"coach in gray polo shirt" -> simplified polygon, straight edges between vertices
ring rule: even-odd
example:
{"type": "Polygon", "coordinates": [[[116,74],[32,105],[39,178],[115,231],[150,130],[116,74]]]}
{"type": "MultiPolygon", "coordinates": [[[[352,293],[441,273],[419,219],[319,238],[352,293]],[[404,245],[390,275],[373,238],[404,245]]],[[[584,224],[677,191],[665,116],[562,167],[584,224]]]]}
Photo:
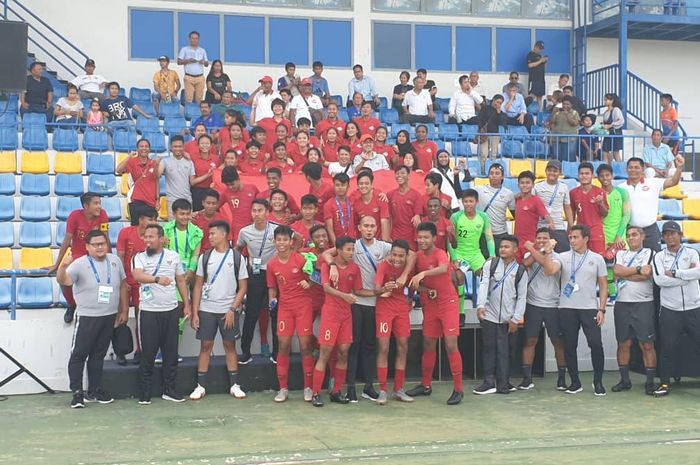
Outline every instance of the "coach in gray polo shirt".
{"type": "MultiPolygon", "coordinates": [[[[171,147],[172,155],[161,160],[158,167],[160,175],[165,177],[166,189],[166,199],[168,216],[170,220],[174,219],[172,205],[175,200],[184,199],[192,203],[191,187],[192,183],[195,178],[195,173],[193,162],[189,159],[185,157],[184,142],[184,138],[180,135],[175,135],[171,137],[171,147]]],[[[202,209],[196,207],[195,211],[202,209]]]]}
{"type": "Polygon", "coordinates": [[[85,402],[111,403],[113,399],[103,390],[102,383],[103,362],[109,346],[115,325],[125,324],[128,318],[129,293],[123,266],[119,258],[115,255],[107,253],[109,245],[107,238],[100,230],[89,231],[85,239],[88,255],[80,257],[74,263],[69,253],[64,259],[57,270],[57,281],[64,286],[72,286],[77,306],[77,314],[68,368],[70,386],[73,396],[71,408],[83,408],[85,402]],[[83,392],[83,375],[86,359],[89,385],[87,393],[83,392]]]}

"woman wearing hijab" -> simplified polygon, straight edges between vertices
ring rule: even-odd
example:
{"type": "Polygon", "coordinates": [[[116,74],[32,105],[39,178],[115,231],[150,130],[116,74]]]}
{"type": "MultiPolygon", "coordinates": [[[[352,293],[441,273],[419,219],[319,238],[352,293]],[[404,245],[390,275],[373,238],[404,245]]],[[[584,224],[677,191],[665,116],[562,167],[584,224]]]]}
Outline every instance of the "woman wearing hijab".
{"type": "Polygon", "coordinates": [[[441,192],[451,197],[451,206],[453,212],[457,211],[461,206],[462,187],[461,186],[462,182],[471,182],[473,178],[464,164],[464,158],[457,163],[454,168],[450,168],[451,156],[449,152],[443,149],[438,151],[436,158],[436,166],[429,171],[439,173],[443,177],[443,181],[441,187],[441,192]]]}

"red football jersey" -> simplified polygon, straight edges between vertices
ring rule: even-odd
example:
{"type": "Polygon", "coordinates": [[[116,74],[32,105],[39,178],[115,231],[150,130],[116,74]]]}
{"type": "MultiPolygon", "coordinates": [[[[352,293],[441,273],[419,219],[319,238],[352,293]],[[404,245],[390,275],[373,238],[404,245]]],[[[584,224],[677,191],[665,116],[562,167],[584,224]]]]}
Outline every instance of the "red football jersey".
{"type": "MultiPolygon", "coordinates": [[[[417,255],[416,268],[416,272],[422,272],[444,265],[448,265],[448,271],[442,274],[427,277],[422,281],[422,285],[426,287],[437,291],[437,297],[436,301],[441,301],[445,299],[457,299],[458,296],[450,278],[449,271],[449,257],[445,251],[435,247],[430,255],[426,255],[424,251],[419,251],[417,255]]],[[[422,300],[427,301],[427,295],[423,295],[422,300]]]]}
{"type": "Polygon", "coordinates": [[[374,118],[369,118],[366,120],[361,117],[358,117],[353,120],[358,126],[360,130],[361,135],[369,134],[374,137],[379,127],[381,127],[381,123],[378,119],[374,118]]]}
{"type": "Polygon", "coordinates": [[[119,233],[117,243],[117,251],[124,254],[123,264],[126,276],[127,283],[132,286],[137,286],[138,284],[134,279],[132,275],[132,260],[135,255],[146,250],[145,244],[143,240],[139,235],[138,230],[138,226],[129,226],[123,228],[119,233]]]}
{"type": "Polygon", "coordinates": [[[264,129],[266,134],[266,140],[270,141],[276,139],[276,130],[279,124],[283,124],[287,129],[289,135],[293,134],[292,131],[292,125],[290,120],[283,118],[279,121],[277,121],[272,117],[264,118],[256,122],[256,125],[264,129]]]}
{"type": "Polygon", "coordinates": [[[417,215],[421,216],[423,209],[422,198],[419,192],[411,188],[404,194],[400,193],[398,188],[389,192],[387,195],[389,199],[389,206],[392,224],[392,240],[402,239],[408,241],[412,248],[415,241],[415,228],[412,222],[413,217],[417,215]]]}
{"type": "Polygon", "coordinates": [[[296,171],[294,165],[290,165],[285,161],[280,161],[277,159],[272,159],[266,163],[265,168],[265,173],[270,168],[274,167],[280,169],[283,175],[286,174],[292,174],[296,171]]]}
{"type": "Polygon", "coordinates": [[[304,238],[304,247],[310,247],[312,242],[311,237],[309,232],[311,228],[316,225],[321,223],[314,221],[314,224],[310,227],[307,228],[304,224],[303,220],[300,219],[292,224],[291,225],[292,230],[297,233],[304,238]]]}
{"type": "MultiPolygon", "coordinates": [[[[411,305],[405,293],[405,288],[398,288],[393,290],[389,297],[377,297],[376,306],[377,312],[386,311],[394,313],[408,313],[411,309],[411,305]]],[[[400,268],[396,268],[385,260],[378,264],[375,279],[375,287],[380,287],[391,281],[395,281],[405,272],[405,267],[400,268]]]]}
{"type": "Polygon", "coordinates": [[[324,221],[332,220],[333,224],[333,232],[336,238],[344,236],[354,237],[356,232],[353,209],[351,201],[348,199],[341,201],[334,197],[324,204],[324,221]]]}
{"type": "Polygon", "coordinates": [[[247,158],[239,163],[237,169],[240,174],[251,175],[259,176],[265,174],[265,165],[263,160],[259,156],[257,159],[253,160],[247,158]]]}
{"type": "Polygon", "coordinates": [[[76,209],[70,213],[67,219],[66,226],[66,234],[72,234],[71,248],[71,252],[74,260],[87,254],[85,238],[88,233],[93,230],[99,230],[103,232],[108,239],[109,220],[105,210],[101,209],[99,216],[90,221],[86,218],[84,209],[76,209]]]}
{"type": "Polygon", "coordinates": [[[237,239],[239,230],[247,225],[251,224],[251,211],[252,203],[258,196],[259,192],[256,186],[247,184],[242,184],[241,189],[235,192],[227,189],[221,194],[220,205],[228,204],[230,208],[233,217],[231,227],[233,240],[237,239]]]}
{"type": "MultiPolygon", "coordinates": [[[[375,189],[369,202],[365,203],[360,196],[353,201],[353,208],[354,220],[356,225],[360,225],[360,219],[365,216],[371,216],[375,218],[377,226],[376,238],[381,238],[382,229],[381,220],[390,218],[388,202],[383,202],[378,198],[378,194],[375,189]]],[[[359,231],[357,231],[357,238],[361,237],[359,231]]]]}
{"type": "MultiPolygon", "coordinates": [[[[338,274],[338,284],[335,288],[341,292],[348,293],[362,289],[362,282],[360,269],[355,263],[351,262],[344,267],[337,266],[338,274]]],[[[323,312],[329,312],[330,316],[340,319],[348,318],[351,314],[351,305],[341,298],[326,294],[323,312]]],[[[332,285],[329,278],[329,264],[323,263],[321,270],[321,276],[322,284],[328,284],[332,285]]]]}
{"type": "MultiPolygon", "coordinates": [[[[437,229],[437,235],[435,243],[435,246],[443,250],[447,251],[448,235],[448,231],[452,229],[452,224],[450,220],[444,217],[440,216],[438,220],[435,224],[437,229]]],[[[427,217],[423,217],[421,221],[430,221],[427,217]]]]}
{"type": "MultiPolygon", "coordinates": [[[[216,169],[218,165],[218,159],[210,155],[208,159],[204,160],[197,155],[192,157],[192,162],[194,166],[195,172],[195,176],[199,177],[207,173],[211,169],[216,169]]],[[[212,178],[208,178],[193,186],[200,188],[209,188],[213,182],[212,178]]]]}
{"type": "Polygon", "coordinates": [[[335,192],[334,188],[331,184],[322,181],[319,188],[315,189],[312,185],[309,185],[309,193],[315,195],[318,200],[318,211],[316,215],[316,221],[324,221],[324,208],[325,204],[329,199],[333,199],[335,196],[335,192]]]}
{"type": "Polygon", "coordinates": [[[330,121],[329,119],[325,119],[318,122],[315,127],[315,134],[319,137],[325,139],[325,135],[329,128],[334,127],[338,132],[338,136],[341,137],[344,133],[346,124],[342,119],[337,119],[334,121],[330,121]]]}
{"type": "Polygon", "coordinates": [[[215,221],[226,221],[226,218],[217,211],[212,218],[208,220],[204,215],[202,210],[197,215],[197,216],[192,219],[193,224],[201,229],[203,233],[202,241],[200,247],[200,254],[204,253],[208,249],[212,248],[209,239],[209,224],[215,221]]]}
{"type": "Polygon", "coordinates": [[[139,157],[131,157],[127,162],[125,167],[127,172],[131,177],[134,182],[133,192],[131,197],[131,201],[141,201],[152,207],[157,209],[156,189],[158,184],[158,174],[155,160],[148,159],[145,164],[141,162],[139,157]]]}
{"type": "Polygon", "coordinates": [[[438,150],[437,145],[432,141],[429,140],[422,144],[417,141],[412,143],[416,153],[415,154],[417,165],[417,169],[420,169],[427,173],[432,169],[438,150]]]}
{"type": "Polygon", "coordinates": [[[311,304],[311,297],[309,292],[300,286],[300,282],[308,279],[307,275],[303,272],[303,267],[307,261],[300,253],[293,252],[286,263],[282,263],[277,255],[267,263],[266,278],[268,288],[278,290],[279,309],[291,311],[307,309],[311,304]]]}
{"type": "Polygon", "coordinates": [[[606,207],[608,206],[606,193],[603,189],[593,185],[588,193],[583,192],[583,190],[580,186],[570,190],[571,208],[575,211],[576,219],[576,223],[586,225],[593,231],[602,231],[602,219],[595,198],[601,195],[603,198],[603,202],[606,207]]]}
{"type": "MultiPolygon", "coordinates": [[[[293,197],[288,194],[287,205],[288,210],[291,214],[295,215],[300,213],[300,209],[297,202],[293,197]]],[[[270,201],[271,193],[270,189],[268,189],[259,193],[256,198],[261,198],[270,201]]]]}
{"type": "Polygon", "coordinates": [[[520,198],[516,199],[515,227],[514,232],[519,241],[522,249],[526,241],[534,241],[536,236],[539,220],[545,218],[549,213],[540,197],[533,195],[525,199],[520,198]]]}

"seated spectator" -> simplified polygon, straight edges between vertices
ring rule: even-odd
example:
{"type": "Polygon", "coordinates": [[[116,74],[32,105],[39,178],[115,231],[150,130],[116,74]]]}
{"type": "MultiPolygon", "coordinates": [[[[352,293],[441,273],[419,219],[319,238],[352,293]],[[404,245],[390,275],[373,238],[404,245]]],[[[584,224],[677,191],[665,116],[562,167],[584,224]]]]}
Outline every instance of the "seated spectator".
{"type": "Polygon", "coordinates": [[[414,172],[417,173],[422,174],[425,172],[418,166],[416,158],[414,153],[405,153],[402,164],[404,166],[409,170],[409,174],[414,172]]]}
{"type": "Polygon", "coordinates": [[[286,145],[285,143],[278,141],[273,144],[273,154],[270,160],[265,165],[266,173],[271,168],[279,169],[281,173],[291,174],[295,172],[294,168],[295,164],[293,160],[287,156],[286,145]]]}
{"type": "Polygon", "coordinates": [[[561,74],[559,77],[557,82],[552,84],[549,88],[549,91],[547,95],[547,99],[550,100],[553,95],[555,91],[559,91],[563,92],[565,87],[569,85],[570,76],[567,74],[561,74]]]}
{"type": "MultiPolygon", "coordinates": [[[[352,121],[356,118],[360,117],[362,113],[362,105],[364,101],[361,93],[357,92],[352,96],[352,104],[347,106],[347,112],[349,120],[352,121]]],[[[369,106],[372,106],[371,101],[369,106]]]]}
{"type": "Polygon", "coordinates": [[[440,109],[436,105],[435,101],[438,89],[434,80],[427,79],[427,70],[423,68],[417,70],[416,74],[423,79],[425,83],[424,88],[426,90],[429,92],[433,103],[433,109],[435,110],[440,109]]]}
{"type": "Polygon", "coordinates": [[[417,126],[415,131],[416,139],[412,144],[415,152],[418,168],[424,172],[428,172],[434,166],[438,148],[434,141],[428,140],[428,132],[427,127],[423,125],[417,126]]]}
{"type": "Polygon", "coordinates": [[[561,101],[562,103],[563,93],[559,90],[555,90],[548,100],[549,106],[545,109],[551,113],[556,109],[562,109],[561,101]]]}
{"type": "MultiPolygon", "coordinates": [[[[307,162],[311,163],[315,163],[322,167],[323,169],[323,163],[321,151],[317,148],[316,147],[312,147],[308,150],[307,157],[307,162]]],[[[301,172],[301,170],[298,171],[301,172]]]]}
{"type": "Polygon", "coordinates": [[[207,101],[203,101],[199,103],[200,109],[200,116],[192,122],[193,126],[200,124],[204,124],[209,134],[215,134],[224,126],[222,118],[219,114],[213,113],[211,110],[211,104],[207,101]]]}
{"type": "Polygon", "coordinates": [[[104,126],[106,121],[104,115],[100,109],[100,99],[94,98],[91,102],[90,108],[86,116],[86,122],[89,128],[95,130],[104,130],[104,126]]]}
{"type": "Polygon", "coordinates": [[[579,138],[579,161],[592,161],[600,159],[600,139],[593,133],[593,127],[596,118],[595,115],[588,114],[581,116],[581,123],[582,127],[578,130],[579,138]]]}
{"type": "Polygon", "coordinates": [[[508,83],[504,84],[501,91],[505,94],[507,91],[507,87],[511,84],[516,84],[518,87],[518,93],[525,97],[526,97],[527,90],[524,84],[519,81],[520,74],[516,71],[511,71],[509,75],[509,79],[508,83]]]}
{"type": "Polygon", "coordinates": [[[281,98],[280,94],[276,91],[272,89],[273,79],[269,76],[263,76],[259,81],[260,85],[250,96],[247,102],[252,107],[251,111],[250,120],[251,124],[256,124],[256,122],[264,118],[272,117],[273,115],[271,105],[272,101],[281,98]]]}
{"type": "Polygon", "coordinates": [[[295,74],[296,70],[295,64],[291,62],[285,63],[285,68],[286,74],[278,79],[277,86],[277,90],[280,91],[284,89],[288,89],[290,91],[292,98],[299,95],[299,89],[300,77],[295,74]]]}
{"type": "Polygon", "coordinates": [[[503,112],[507,115],[508,119],[507,124],[512,125],[524,125],[529,132],[533,122],[532,116],[527,112],[523,96],[517,92],[518,86],[513,84],[509,84],[508,91],[504,97],[503,106],[503,112]]]}
{"type": "Polygon", "coordinates": [[[138,105],[133,103],[132,100],[119,94],[120,88],[118,82],[111,82],[107,84],[108,93],[108,97],[101,101],[101,109],[107,121],[108,128],[112,130],[118,128],[135,129],[135,123],[132,117],[130,109],[147,119],[151,119],[151,115],[144,112],[138,105]]]}
{"type": "Polygon", "coordinates": [[[277,127],[282,123],[287,129],[288,134],[292,134],[292,122],[284,117],[284,113],[285,105],[282,99],[278,98],[271,102],[272,116],[270,117],[259,120],[256,124],[265,130],[268,140],[271,141],[276,138],[277,127]]]}
{"type": "Polygon", "coordinates": [[[311,147],[309,142],[310,138],[308,132],[299,132],[294,141],[289,143],[287,147],[287,156],[292,159],[296,168],[301,168],[308,160],[308,152],[311,147]]]}
{"type": "Polygon", "coordinates": [[[374,117],[372,102],[366,101],[362,103],[361,110],[361,115],[352,119],[358,126],[361,135],[369,134],[374,137],[377,130],[381,125],[381,123],[378,119],[374,117]]]}
{"type": "Polygon", "coordinates": [[[221,102],[213,106],[212,112],[221,116],[224,117],[227,112],[232,111],[237,114],[236,120],[240,122],[242,121],[245,122],[245,117],[241,111],[241,104],[236,102],[233,91],[228,90],[223,91],[221,102]]]}
{"type": "Polygon", "coordinates": [[[353,164],[353,168],[356,173],[362,169],[367,168],[373,171],[384,170],[389,170],[389,165],[385,157],[374,152],[373,148],[374,144],[373,136],[369,134],[365,134],[361,136],[362,152],[354,157],[353,164]]]}
{"type": "Polygon", "coordinates": [[[578,141],[576,137],[571,135],[577,134],[580,123],[580,119],[579,115],[572,107],[571,99],[563,96],[561,109],[555,109],[552,115],[550,126],[552,136],[552,157],[562,161],[576,161],[578,146],[578,141]]]}
{"type": "Polygon", "coordinates": [[[274,145],[279,142],[287,146],[287,144],[291,142],[290,132],[286,124],[279,123],[276,128],[274,137],[266,140],[267,146],[262,149],[271,154],[272,158],[274,150],[274,145]]]}
{"type": "Polygon", "coordinates": [[[404,111],[401,117],[401,122],[410,124],[417,123],[425,123],[434,122],[435,118],[431,96],[429,92],[424,89],[425,80],[417,75],[413,80],[414,88],[406,93],[403,103],[404,111]]]}
{"type": "Polygon", "coordinates": [[[469,76],[469,81],[471,88],[475,90],[481,96],[485,101],[487,93],[485,87],[483,87],[479,81],[479,73],[475,71],[472,71],[469,76]]]}
{"type": "Polygon", "coordinates": [[[47,78],[42,75],[44,70],[44,64],[37,62],[33,62],[29,68],[30,74],[26,79],[26,90],[20,94],[20,112],[22,115],[26,113],[42,113],[46,115],[47,122],[51,122],[53,113],[52,109],[53,93],[53,88],[51,83],[47,78]]]}
{"type": "Polygon", "coordinates": [[[487,158],[495,159],[498,157],[500,137],[497,135],[499,132],[499,126],[505,126],[508,121],[508,117],[502,109],[504,98],[501,94],[497,94],[493,96],[490,105],[483,105],[480,112],[478,113],[477,118],[479,129],[479,149],[481,172],[485,172],[485,163],[487,158]]]}
{"type": "Polygon", "coordinates": [[[403,101],[407,92],[414,88],[409,82],[410,80],[410,73],[406,71],[402,71],[400,74],[400,83],[394,87],[393,91],[392,104],[392,108],[396,109],[401,116],[404,110],[403,107],[403,101]]]}
{"type": "Polygon", "coordinates": [[[239,137],[245,144],[251,139],[246,129],[246,125],[245,116],[241,113],[235,110],[229,109],[223,116],[224,126],[217,132],[218,140],[217,145],[223,149],[219,152],[222,156],[225,152],[224,147],[235,146],[239,137]],[[236,141],[232,141],[232,133],[231,129],[235,123],[239,127],[234,131],[237,134],[236,141]]]}
{"type": "Polygon", "coordinates": [[[455,91],[449,103],[449,122],[459,124],[477,124],[475,118],[477,112],[479,111],[484,100],[476,90],[472,89],[467,75],[462,75],[459,79],[460,90],[455,91]]]}
{"type": "Polygon", "coordinates": [[[170,59],[166,56],[159,56],[158,61],[161,68],[153,75],[154,100],[157,107],[160,101],[170,103],[173,101],[178,101],[178,93],[181,87],[180,79],[176,71],[169,69],[170,59]]]}
{"type": "Polygon", "coordinates": [[[183,65],[185,74],[183,78],[186,103],[199,103],[202,99],[206,86],[206,82],[204,76],[204,68],[208,67],[209,63],[207,53],[204,48],[199,46],[200,39],[200,35],[196,30],[189,33],[189,41],[188,45],[181,48],[178,54],[177,65],[183,65]]]}
{"type": "Polygon", "coordinates": [[[362,134],[360,130],[359,126],[356,121],[352,121],[346,124],[345,131],[343,135],[344,143],[350,147],[352,157],[353,156],[359,154],[362,150],[360,139],[362,134]]]}
{"type": "Polygon", "coordinates": [[[582,100],[578,97],[574,95],[574,90],[572,86],[567,85],[562,89],[563,97],[569,97],[573,109],[577,111],[581,115],[585,115],[587,110],[585,106],[582,100]]]}
{"type": "Polygon", "coordinates": [[[676,170],[674,163],[675,157],[670,147],[666,144],[662,142],[664,132],[660,129],[653,129],[651,136],[651,144],[645,145],[642,156],[645,166],[644,176],[650,178],[656,177],[660,178],[672,177],[676,170]]]}
{"type": "Polygon", "coordinates": [[[374,109],[378,109],[380,104],[379,93],[374,80],[369,76],[365,76],[361,65],[357,64],[353,66],[353,72],[354,76],[348,83],[348,103],[354,96],[356,92],[361,94],[363,100],[372,102],[374,109]]]}
{"type": "Polygon", "coordinates": [[[320,98],[323,103],[324,107],[327,107],[330,102],[330,96],[331,96],[327,80],[322,75],[324,68],[323,63],[319,61],[314,61],[312,66],[313,74],[307,78],[311,81],[312,93],[320,98]]]}
{"type": "Polygon", "coordinates": [[[300,81],[300,93],[292,99],[290,106],[290,118],[292,125],[296,127],[299,119],[303,118],[307,118],[314,124],[320,122],[323,118],[323,103],[320,97],[312,93],[312,83],[310,79],[306,78],[300,81]]]}
{"type": "Polygon", "coordinates": [[[309,136],[309,141],[310,147],[314,147],[319,148],[321,147],[321,140],[315,136],[311,136],[311,122],[309,118],[303,117],[297,118],[297,133],[304,132],[309,136]]]}
{"type": "Polygon", "coordinates": [[[410,136],[407,130],[401,130],[397,133],[396,142],[393,148],[394,154],[392,154],[392,159],[391,163],[394,168],[404,163],[404,158],[406,154],[411,154],[415,155],[415,149],[413,145],[410,140],[410,136]]]}
{"type": "Polygon", "coordinates": [[[355,172],[353,166],[351,158],[350,147],[346,145],[341,145],[338,150],[338,160],[330,163],[329,164],[327,169],[330,177],[334,177],[337,173],[345,173],[351,178],[355,176],[355,172]]]}
{"type": "MultiPolygon", "coordinates": [[[[192,127],[193,135],[194,139],[186,143],[185,146],[186,157],[192,159],[199,154],[199,145],[198,141],[202,135],[207,135],[207,129],[205,125],[201,123],[190,126],[192,127]]],[[[212,143],[210,150],[210,156],[216,157],[216,148],[212,143]]]]}
{"type": "Polygon", "coordinates": [[[245,141],[243,126],[241,126],[239,122],[232,122],[226,129],[222,129],[219,133],[221,159],[227,152],[231,151],[235,152],[238,158],[242,159],[244,157],[246,149],[246,139],[245,141]],[[228,132],[228,136],[225,141],[223,135],[228,132]]]}
{"type": "Polygon", "coordinates": [[[87,59],[84,66],[85,74],[76,76],[70,83],[77,87],[81,99],[91,99],[93,98],[104,99],[104,89],[107,82],[103,76],[94,74],[95,68],[95,61],[92,59],[87,59]]]}
{"type": "Polygon", "coordinates": [[[291,93],[289,89],[282,89],[279,93],[279,94],[285,105],[284,114],[283,112],[284,118],[289,119],[289,108],[292,98],[292,97],[291,93]]]}
{"type": "Polygon", "coordinates": [[[326,138],[321,140],[324,165],[328,166],[329,163],[337,161],[338,157],[338,150],[342,144],[339,131],[334,127],[329,127],[325,133],[326,138]]]}
{"type": "Polygon", "coordinates": [[[267,140],[267,134],[262,128],[258,126],[254,126],[250,131],[250,140],[254,140],[260,145],[261,155],[261,159],[264,161],[268,160],[271,156],[271,153],[268,151],[271,149],[271,145],[268,145],[267,140]]]}
{"type": "Polygon", "coordinates": [[[339,136],[344,132],[346,123],[338,117],[339,109],[337,103],[333,101],[330,101],[327,106],[327,114],[326,118],[318,123],[315,128],[315,133],[318,138],[327,140],[327,133],[330,128],[335,128],[339,136]]]}
{"type": "Polygon", "coordinates": [[[190,157],[194,167],[195,178],[190,181],[191,188],[193,211],[198,211],[203,209],[202,202],[207,190],[211,187],[213,180],[213,174],[219,164],[219,158],[213,154],[214,145],[211,137],[207,134],[203,134],[196,139],[197,143],[197,151],[190,157]]]}
{"type": "Polygon", "coordinates": [[[240,174],[254,175],[258,176],[264,174],[265,165],[265,161],[261,155],[261,145],[257,142],[252,140],[246,144],[246,157],[238,163],[238,170],[240,174]]]}
{"type": "Polygon", "coordinates": [[[382,126],[377,129],[375,136],[374,145],[373,151],[378,154],[383,155],[386,159],[390,164],[393,157],[394,151],[392,146],[387,145],[388,135],[388,131],[386,127],[382,126]]]}
{"type": "Polygon", "coordinates": [[[65,126],[76,125],[82,121],[83,117],[83,111],[84,107],[79,95],[77,87],[72,84],[68,84],[67,89],[67,96],[59,99],[54,110],[55,121],[67,125],[65,126]]]}
{"type": "Polygon", "coordinates": [[[214,105],[222,102],[223,94],[226,91],[232,91],[231,81],[228,75],[223,72],[223,65],[221,60],[217,59],[212,62],[210,70],[206,78],[206,86],[207,90],[205,96],[205,100],[211,104],[214,105]]]}
{"type": "Polygon", "coordinates": [[[673,95],[666,93],[661,95],[660,102],[662,109],[660,116],[663,133],[663,137],[662,142],[668,145],[672,150],[674,154],[677,154],[680,148],[680,138],[681,134],[679,126],[677,110],[673,105],[673,95]]]}

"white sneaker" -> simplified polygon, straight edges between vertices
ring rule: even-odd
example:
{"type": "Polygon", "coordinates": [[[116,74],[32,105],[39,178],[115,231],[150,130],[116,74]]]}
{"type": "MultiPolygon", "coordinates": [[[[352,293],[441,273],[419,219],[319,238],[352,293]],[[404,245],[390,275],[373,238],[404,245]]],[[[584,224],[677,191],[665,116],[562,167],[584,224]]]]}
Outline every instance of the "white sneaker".
{"type": "Polygon", "coordinates": [[[287,400],[288,396],[288,389],[280,389],[274,399],[275,402],[280,403],[284,402],[287,400]]]}
{"type": "Polygon", "coordinates": [[[246,394],[238,384],[234,384],[230,389],[230,395],[237,399],[241,399],[246,398],[246,394]]]}
{"type": "Polygon", "coordinates": [[[304,401],[307,402],[311,402],[313,396],[313,392],[312,389],[307,387],[308,388],[304,388],[304,401]]]}
{"type": "Polygon", "coordinates": [[[193,391],[189,396],[190,400],[199,400],[205,396],[206,395],[206,391],[204,387],[198,384],[197,385],[193,391]]]}

